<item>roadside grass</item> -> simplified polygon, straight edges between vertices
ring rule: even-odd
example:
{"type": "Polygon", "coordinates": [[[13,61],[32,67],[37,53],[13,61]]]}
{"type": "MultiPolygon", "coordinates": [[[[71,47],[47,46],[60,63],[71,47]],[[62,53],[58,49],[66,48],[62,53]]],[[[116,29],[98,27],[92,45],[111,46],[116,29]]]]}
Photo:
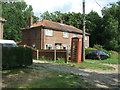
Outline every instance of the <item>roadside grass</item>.
{"type": "Polygon", "coordinates": [[[82,77],[76,75],[64,73],[62,72],[53,71],[45,70],[30,69],[26,68],[28,69],[21,69],[7,70],[3,70],[3,80],[2,85],[3,83],[2,87],[3,86],[2,88],[84,88],[91,87],[91,84],[90,84],[82,79],[82,77]]]}
{"type": "Polygon", "coordinates": [[[65,63],[65,61],[66,60],[62,59],[56,61],[52,61],[45,59],[40,59],[38,60],[45,61],[46,61],[50,63],[61,64],[70,66],[82,68],[93,69],[107,70],[112,70],[116,69],[112,67],[107,65],[104,65],[100,63],[93,62],[89,62],[85,61],[80,63],[71,62],[65,63]]]}
{"type": "Polygon", "coordinates": [[[2,70],[2,75],[6,75],[19,73],[26,73],[31,71],[33,69],[23,68],[16,68],[18,69],[6,70],[2,70]]]}
{"type": "Polygon", "coordinates": [[[113,64],[120,64],[119,54],[112,54],[110,58],[103,60],[98,60],[86,59],[86,61],[97,62],[95,63],[100,63],[113,64]]]}

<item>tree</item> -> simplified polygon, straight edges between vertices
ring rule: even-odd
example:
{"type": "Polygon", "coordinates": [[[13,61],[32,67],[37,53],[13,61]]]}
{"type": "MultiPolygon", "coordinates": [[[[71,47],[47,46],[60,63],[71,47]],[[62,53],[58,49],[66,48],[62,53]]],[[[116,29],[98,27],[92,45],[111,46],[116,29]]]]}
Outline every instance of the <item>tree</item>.
{"type": "Polygon", "coordinates": [[[7,21],[4,26],[4,39],[11,39],[17,41],[21,41],[21,33],[20,29],[26,26],[28,26],[28,18],[29,16],[33,16],[34,17],[34,21],[37,21],[37,17],[35,17],[32,10],[33,10],[32,7],[33,6],[26,6],[28,5],[24,2],[2,2],[2,6],[3,10],[2,17],[6,19],[7,21]]]}
{"type": "Polygon", "coordinates": [[[103,10],[103,24],[102,29],[103,27],[104,40],[103,38],[104,44],[103,44],[107,49],[111,49],[115,50],[120,51],[120,14],[119,16],[120,10],[120,1],[113,4],[110,4],[110,7],[107,7],[103,8],[102,12],[103,10]]]}
{"type": "Polygon", "coordinates": [[[91,34],[90,37],[90,46],[93,47],[95,43],[96,44],[101,44],[102,42],[101,43],[102,39],[101,34],[102,30],[101,29],[102,19],[98,14],[97,12],[93,11],[90,12],[90,13],[86,15],[86,32],[90,33],[91,34]]]}
{"type": "Polygon", "coordinates": [[[61,13],[60,11],[56,11],[52,13],[50,13],[47,11],[45,12],[44,13],[40,15],[41,19],[45,19],[50,20],[56,22],[60,22],[62,20],[64,24],[75,26],[77,28],[82,29],[82,14],[80,13],[73,13],[75,12],[69,13],[71,12],[65,13],[61,13]]]}

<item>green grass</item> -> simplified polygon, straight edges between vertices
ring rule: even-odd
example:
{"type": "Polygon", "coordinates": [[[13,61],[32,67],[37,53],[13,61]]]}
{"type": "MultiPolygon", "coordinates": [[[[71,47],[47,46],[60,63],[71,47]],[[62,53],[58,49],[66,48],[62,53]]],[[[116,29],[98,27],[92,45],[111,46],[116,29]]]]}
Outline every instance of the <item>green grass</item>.
{"type": "Polygon", "coordinates": [[[15,69],[13,70],[3,70],[2,74],[3,72],[4,74],[3,79],[4,83],[3,84],[5,83],[7,86],[7,88],[82,88],[91,87],[91,83],[90,85],[89,83],[84,81],[81,77],[76,75],[70,74],[54,71],[43,70],[29,69],[15,69]],[[21,73],[21,71],[23,72],[25,73],[21,73]]]}
{"type": "MultiPolygon", "coordinates": [[[[102,63],[91,62],[87,62],[85,61],[80,63],[76,63],[72,62],[66,63],[65,62],[62,58],[62,60],[52,61],[46,59],[42,59],[42,61],[47,61],[51,63],[61,64],[75,67],[83,68],[92,69],[96,69],[107,70],[111,70],[116,69],[110,66],[101,64],[102,63]]],[[[41,60],[41,59],[40,58],[40,60],[41,60]]]]}
{"type": "Polygon", "coordinates": [[[95,63],[87,62],[82,62],[80,63],[70,63],[66,64],[68,65],[81,68],[94,69],[107,70],[113,70],[116,69],[110,66],[104,65],[103,65],[99,63],[95,63]]]}
{"type": "Polygon", "coordinates": [[[111,57],[107,59],[103,60],[97,60],[87,59],[83,62],[79,63],[75,63],[69,62],[70,63],[65,63],[65,60],[62,59],[55,61],[44,59],[40,59],[38,60],[47,61],[51,63],[54,63],[67,65],[81,68],[95,69],[107,70],[111,70],[116,69],[112,67],[107,65],[102,65],[105,64],[120,64],[120,59],[118,59],[118,55],[119,56],[116,52],[115,54],[111,54],[111,57]]]}
{"type": "Polygon", "coordinates": [[[78,77],[80,76],[73,75],[71,74],[67,74],[54,71],[50,71],[48,72],[54,74],[54,77],[46,77],[41,80],[37,80],[37,81],[28,86],[25,87],[28,88],[83,88],[88,87],[88,84],[90,87],[90,84],[86,82],[82,81],[84,80],[78,77]]]}
{"type": "Polygon", "coordinates": [[[86,59],[86,61],[92,61],[97,63],[101,63],[112,64],[120,64],[120,62],[119,55],[117,54],[112,54],[110,58],[103,60],[98,60],[86,59]]]}
{"type": "Polygon", "coordinates": [[[2,70],[2,74],[5,75],[13,74],[20,73],[26,73],[31,71],[33,69],[23,68],[16,68],[18,69],[6,70],[2,70]]]}

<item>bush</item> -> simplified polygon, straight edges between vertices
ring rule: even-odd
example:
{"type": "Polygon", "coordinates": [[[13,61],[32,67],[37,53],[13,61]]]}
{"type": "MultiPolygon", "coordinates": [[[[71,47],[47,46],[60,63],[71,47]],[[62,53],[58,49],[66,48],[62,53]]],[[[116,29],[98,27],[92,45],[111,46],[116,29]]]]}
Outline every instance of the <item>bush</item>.
{"type": "Polygon", "coordinates": [[[27,66],[32,64],[32,50],[30,48],[18,47],[3,47],[2,50],[2,68],[5,69],[10,69],[16,67],[27,66]]]}
{"type": "Polygon", "coordinates": [[[85,55],[87,55],[88,54],[90,50],[98,50],[95,48],[86,48],[85,51],[85,55]]]}
{"type": "Polygon", "coordinates": [[[99,45],[96,44],[96,46],[95,44],[93,48],[96,48],[98,50],[103,50],[103,46],[99,45]]]}
{"type": "Polygon", "coordinates": [[[93,49],[94,48],[98,50],[104,51],[106,53],[110,55],[109,51],[108,51],[102,48],[104,47],[101,45],[94,45],[93,49]]]}

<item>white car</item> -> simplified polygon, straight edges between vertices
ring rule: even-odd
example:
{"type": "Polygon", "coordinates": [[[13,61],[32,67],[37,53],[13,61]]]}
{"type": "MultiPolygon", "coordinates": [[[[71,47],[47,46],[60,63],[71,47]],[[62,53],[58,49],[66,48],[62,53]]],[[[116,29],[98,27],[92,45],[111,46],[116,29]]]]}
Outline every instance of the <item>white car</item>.
{"type": "Polygon", "coordinates": [[[18,47],[16,43],[14,42],[16,41],[10,40],[0,40],[0,46],[5,47],[18,47]]]}

